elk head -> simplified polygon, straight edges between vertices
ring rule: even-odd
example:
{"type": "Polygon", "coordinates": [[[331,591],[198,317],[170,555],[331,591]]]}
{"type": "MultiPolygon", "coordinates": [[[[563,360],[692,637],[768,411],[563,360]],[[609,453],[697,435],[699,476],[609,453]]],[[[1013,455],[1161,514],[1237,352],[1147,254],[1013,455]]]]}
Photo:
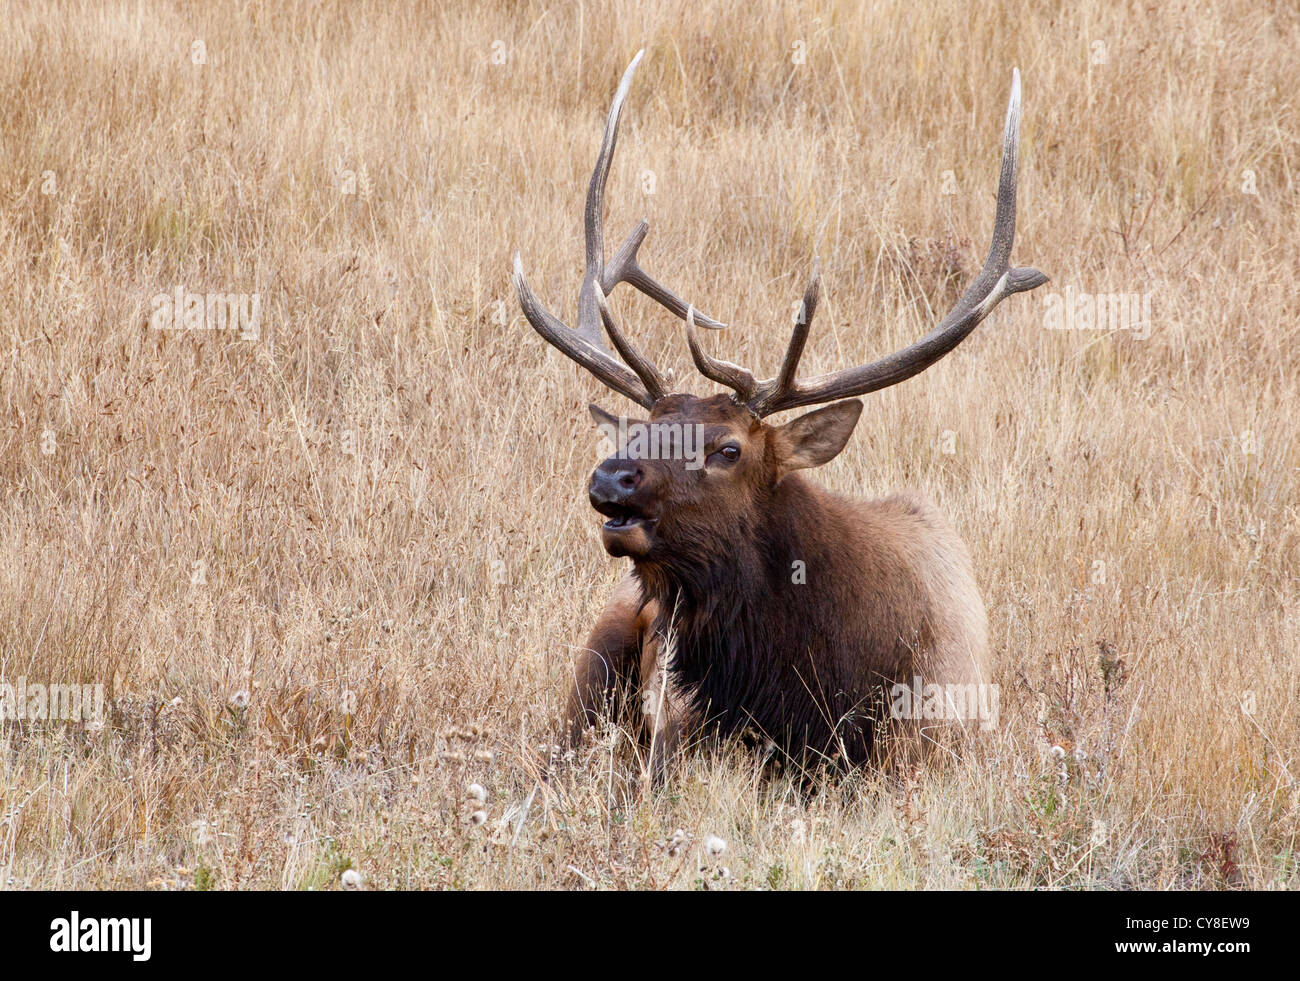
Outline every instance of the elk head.
{"type": "Polygon", "coordinates": [[[525,279],[519,253],[514,256],[513,280],[524,315],[535,330],[548,342],[613,389],[650,411],[644,420],[621,419],[593,405],[590,411],[615,450],[592,474],[588,498],[606,519],[601,538],[609,554],[647,560],[691,553],[699,557],[725,555],[762,521],[766,505],[789,472],[827,463],[844,448],[863,406],[855,397],[902,382],[938,361],[962,342],[1002,299],[1048,282],[1038,269],[1009,266],[1015,223],[1021,82],[1015,69],[1003,136],[1002,160],[991,249],[979,275],[943,320],[922,339],[875,362],[801,380],[796,374],[820,294],[820,279],[816,262],[779,372],[763,382],[742,367],[710,356],[700,346],[697,327],[720,329],[726,325],[702,314],[640,268],[637,254],[649,228],[644,218],[606,264],[603,243],[603,199],[622,108],[643,51],[627,67],[611,106],[585,209],[586,270],[578,296],[578,328],[569,328],[541,306],[525,279]],[[622,281],[630,284],[685,321],[686,340],[696,367],[705,377],[731,388],[734,394],[703,397],[670,393],[663,375],[627,339],[612,316],[606,297],[622,281]],[[833,403],[779,426],[764,421],[775,412],[828,402],[833,403]],[[601,340],[602,325],[621,362],[601,340]]]}

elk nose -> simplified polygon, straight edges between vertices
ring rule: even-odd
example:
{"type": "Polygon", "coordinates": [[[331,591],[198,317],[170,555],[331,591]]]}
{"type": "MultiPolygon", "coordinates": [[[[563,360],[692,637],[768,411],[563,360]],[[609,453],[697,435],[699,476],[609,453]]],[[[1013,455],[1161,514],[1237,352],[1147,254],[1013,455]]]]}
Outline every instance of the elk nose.
{"type": "Polygon", "coordinates": [[[592,507],[599,511],[604,506],[622,504],[634,493],[641,484],[644,474],[642,469],[635,461],[621,460],[617,458],[610,458],[603,462],[593,473],[589,489],[589,499],[592,507]]]}

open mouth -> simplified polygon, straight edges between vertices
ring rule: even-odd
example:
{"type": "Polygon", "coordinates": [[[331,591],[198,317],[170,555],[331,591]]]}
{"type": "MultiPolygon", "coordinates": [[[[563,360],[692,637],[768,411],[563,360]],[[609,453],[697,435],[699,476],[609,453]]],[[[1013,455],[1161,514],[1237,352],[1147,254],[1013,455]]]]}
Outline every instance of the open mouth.
{"type": "Polygon", "coordinates": [[[653,540],[653,530],[657,522],[657,517],[646,515],[626,506],[606,502],[599,505],[597,509],[607,519],[600,530],[604,546],[611,555],[620,556],[644,557],[651,551],[653,540]]]}
{"type": "Polygon", "coordinates": [[[648,530],[654,526],[656,519],[629,512],[612,516],[604,522],[603,528],[612,531],[630,530],[638,528],[648,530]]]}
{"type": "Polygon", "coordinates": [[[659,518],[644,515],[639,511],[626,505],[607,502],[599,505],[596,510],[606,517],[602,530],[617,534],[638,530],[647,531],[654,528],[656,522],[659,518]]]}

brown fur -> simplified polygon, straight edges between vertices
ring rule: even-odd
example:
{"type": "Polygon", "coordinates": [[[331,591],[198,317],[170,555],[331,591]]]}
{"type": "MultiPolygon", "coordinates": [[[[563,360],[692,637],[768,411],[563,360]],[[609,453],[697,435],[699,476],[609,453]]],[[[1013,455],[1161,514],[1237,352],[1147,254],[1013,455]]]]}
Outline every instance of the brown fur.
{"type": "Polygon", "coordinates": [[[576,737],[611,696],[625,707],[645,707],[658,662],[666,662],[671,683],[667,708],[652,699],[648,731],[657,745],[671,750],[689,728],[703,726],[726,735],[753,729],[800,763],[833,757],[854,765],[881,756],[886,686],[920,676],[926,683],[980,683],[988,681],[986,618],[966,549],[940,515],[919,496],[899,495],[864,503],[830,493],[791,471],[825,462],[839,452],[856,422],[859,402],[839,402],[778,427],[767,424],[725,395],[702,399],[674,394],[656,404],[649,421],[705,425],[710,455],[703,470],[689,470],[681,459],[635,461],[639,483],[628,504],[637,513],[657,517],[653,533],[615,530],[606,534],[606,548],[633,557],[633,573],[618,585],[579,659],[569,713],[570,732],[576,737]],[[714,449],[728,442],[740,447],[740,459],[728,463],[714,449]]]}

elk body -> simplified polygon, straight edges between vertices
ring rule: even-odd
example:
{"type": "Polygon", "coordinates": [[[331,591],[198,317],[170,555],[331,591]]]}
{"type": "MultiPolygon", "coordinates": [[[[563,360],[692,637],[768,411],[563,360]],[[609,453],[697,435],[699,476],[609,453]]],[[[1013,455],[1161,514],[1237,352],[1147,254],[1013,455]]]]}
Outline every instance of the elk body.
{"type": "Polygon", "coordinates": [[[1003,298],[1047,282],[1041,271],[1008,265],[1014,235],[1020,91],[1015,72],[1007,115],[992,245],[984,268],[950,313],[923,339],[874,363],[802,380],[796,374],[821,290],[815,265],[780,371],[767,381],[703,351],[696,327],[722,328],[642,270],[637,255],[649,225],[643,220],[606,264],[602,231],[603,196],[621,113],[640,52],[622,78],[610,112],[585,208],[586,269],[579,295],[577,329],[566,327],[536,301],[515,255],[514,280],[525,317],[544,339],[649,413],[643,419],[621,419],[592,405],[592,415],[616,447],[590,478],[589,502],[606,520],[601,531],[605,550],[632,562],[578,656],[566,721],[574,739],[606,709],[639,711],[656,764],[691,731],[705,727],[727,734],[753,730],[801,764],[831,757],[853,765],[879,757],[890,741],[889,695],[896,685],[970,686],[989,683],[985,612],[966,548],[937,511],[918,495],[902,494],[867,502],[825,491],[798,472],[826,463],[844,449],[862,410],[858,396],[895,384],[924,370],[958,345],[1003,298]],[[626,281],[683,320],[688,344],[698,371],[734,393],[701,397],[671,392],[657,368],[628,342],[610,312],[605,296],[626,281]],[[779,426],[767,420],[773,413],[830,402],[779,426]],[[602,341],[601,325],[621,360],[602,341]]]}

